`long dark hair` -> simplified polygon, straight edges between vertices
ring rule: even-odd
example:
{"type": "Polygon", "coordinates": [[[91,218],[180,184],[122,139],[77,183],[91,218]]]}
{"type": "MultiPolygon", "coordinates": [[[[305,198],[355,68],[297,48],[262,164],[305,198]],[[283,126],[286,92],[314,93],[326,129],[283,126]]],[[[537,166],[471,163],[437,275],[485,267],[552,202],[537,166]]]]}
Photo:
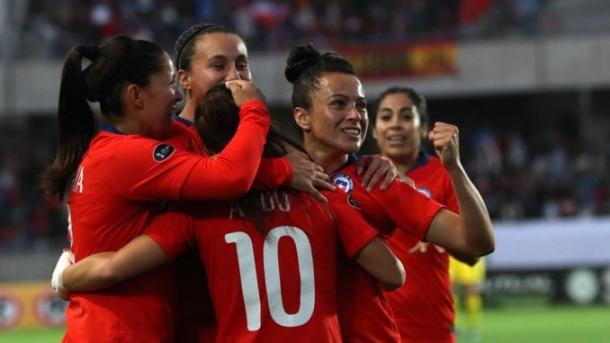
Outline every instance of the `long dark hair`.
{"type": "Polygon", "coordinates": [[[58,134],[57,151],[53,162],[41,175],[41,186],[48,196],[58,196],[61,200],[92,139],[97,132],[98,122],[87,101],[98,102],[103,115],[112,121],[112,117],[121,117],[123,113],[122,92],[128,84],[136,84],[142,87],[147,86],[151,75],[163,69],[166,54],[159,46],[151,42],[133,39],[124,35],[112,39],[99,46],[76,46],[69,52],[64,62],[60,90],[57,119],[58,125],[58,134]],[[83,58],[92,61],[86,68],[82,68],[83,58]]]}
{"type": "MultiPolygon", "coordinates": [[[[230,90],[221,84],[213,87],[209,90],[196,111],[195,119],[196,127],[207,149],[213,154],[221,152],[235,134],[239,123],[239,107],[235,104],[230,90]]],[[[253,221],[258,230],[265,234],[266,230],[264,223],[264,214],[261,202],[261,191],[252,190],[237,201],[246,216],[253,221]]],[[[282,134],[272,126],[269,130],[263,152],[263,158],[281,157],[287,154],[286,144],[305,152],[299,144],[282,134]]]]}

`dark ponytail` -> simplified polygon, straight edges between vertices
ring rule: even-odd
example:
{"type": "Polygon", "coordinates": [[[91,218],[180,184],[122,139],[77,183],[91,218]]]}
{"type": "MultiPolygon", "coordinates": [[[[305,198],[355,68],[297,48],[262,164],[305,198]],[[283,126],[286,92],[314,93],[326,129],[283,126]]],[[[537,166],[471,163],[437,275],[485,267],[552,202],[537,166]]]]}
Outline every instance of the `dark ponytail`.
{"type": "MultiPolygon", "coordinates": [[[[235,104],[230,90],[221,84],[213,87],[207,92],[202,102],[196,111],[195,119],[197,129],[206,147],[212,154],[221,152],[232,138],[237,130],[239,123],[239,107],[235,104]]],[[[258,230],[263,233],[267,232],[264,222],[264,213],[261,201],[261,191],[252,190],[237,201],[247,218],[253,221],[258,230]]],[[[275,127],[270,128],[263,151],[263,158],[281,157],[287,154],[286,145],[290,145],[300,151],[305,152],[300,145],[281,133],[275,127]]]]}
{"type": "Polygon", "coordinates": [[[102,113],[108,118],[123,115],[122,92],[128,84],[136,84],[142,87],[148,86],[150,75],[163,69],[166,57],[166,53],[154,43],[138,40],[134,40],[129,37],[122,36],[111,39],[100,46],[79,46],[72,49],[65,59],[61,80],[58,110],[58,139],[56,156],[52,163],[43,173],[41,177],[42,188],[48,196],[58,196],[63,199],[65,191],[97,130],[98,122],[87,101],[99,102],[102,113]],[[83,57],[92,62],[83,70],[83,57]]]}
{"type": "Polygon", "coordinates": [[[62,199],[67,185],[81,160],[84,153],[87,149],[91,140],[97,131],[97,120],[87,101],[87,88],[85,84],[81,65],[83,56],[93,61],[96,57],[93,48],[77,47],[71,50],[65,60],[62,74],[59,98],[58,113],[58,135],[57,150],[55,158],[51,165],[42,174],[42,187],[46,194],[50,196],[58,195],[62,199]]]}

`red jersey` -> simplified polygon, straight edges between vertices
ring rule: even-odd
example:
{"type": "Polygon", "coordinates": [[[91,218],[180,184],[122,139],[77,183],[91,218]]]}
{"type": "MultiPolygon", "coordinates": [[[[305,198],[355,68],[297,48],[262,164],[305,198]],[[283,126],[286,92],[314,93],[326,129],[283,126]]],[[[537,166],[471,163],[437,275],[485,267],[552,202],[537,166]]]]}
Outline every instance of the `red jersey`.
{"type": "MultiPolygon", "coordinates": [[[[334,173],[331,178],[334,183],[348,193],[351,201],[362,209],[363,214],[369,223],[384,235],[391,235],[396,228],[414,237],[419,240],[423,240],[433,218],[443,206],[421,194],[409,185],[397,179],[391,185],[387,190],[382,191],[377,188],[368,193],[362,184],[351,157],[350,162],[338,172],[334,173]]],[[[387,298],[374,279],[352,263],[346,263],[341,269],[339,281],[339,295],[338,300],[341,329],[345,341],[353,343],[368,342],[400,342],[400,334],[387,298]]],[[[407,283],[410,283],[410,274],[407,268],[407,283]]]]}
{"type": "MultiPolygon", "coordinates": [[[[181,150],[197,144],[193,131],[172,120],[171,134],[167,141],[161,142],[135,135],[124,135],[116,132],[102,131],[93,139],[79,167],[72,186],[69,203],[72,247],[76,261],[94,253],[117,250],[143,232],[162,199],[226,198],[235,196],[251,185],[257,169],[270,121],[264,103],[250,101],[242,106],[240,127],[234,138],[223,152],[213,159],[181,150]]],[[[174,318],[172,274],[166,266],[100,292],[72,294],[66,313],[67,328],[64,342],[165,342],[173,340],[173,322],[167,318],[174,318]]]]}
{"type": "MultiPolygon", "coordinates": [[[[402,262],[408,273],[408,282],[402,287],[392,292],[387,293],[401,334],[402,342],[415,343],[452,343],[456,341],[453,331],[454,317],[453,301],[451,291],[451,285],[448,272],[449,255],[441,248],[430,244],[426,252],[408,253],[419,241],[415,238],[398,230],[389,238],[389,243],[393,251],[402,262]]],[[[417,188],[420,192],[444,205],[449,209],[457,213],[459,209],[456,196],[449,175],[439,159],[421,152],[416,163],[406,174],[415,182],[417,188]]]]}
{"type": "Polygon", "coordinates": [[[170,260],[190,245],[197,245],[207,272],[208,285],[214,305],[218,326],[217,342],[341,342],[336,303],[337,245],[341,242],[348,256],[353,256],[378,234],[347,201],[346,196],[340,192],[326,192],[332,211],[305,193],[266,192],[260,198],[266,211],[264,220],[267,230],[264,235],[250,220],[243,217],[242,209],[236,204],[201,204],[177,213],[162,214],[152,223],[147,233],[157,242],[170,260]]]}
{"type": "MultiPolygon", "coordinates": [[[[176,341],[182,343],[215,342],[216,330],[216,322],[205,276],[205,272],[196,250],[191,250],[178,257],[172,266],[176,274],[176,341]]],[[[289,183],[292,177],[292,170],[286,158],[263,158],[261,162],[252,188],[261,189],[272,189],[289,183]]],[[[177,115],[173,115],[172,119],[187,126],[192,130],[197,141],[195,147],[187,149],[190,151],[208,155],[208,151],[204,147],[204,143],[198,133],[194,123],[177,115]]]]}
{"type": "MultiPolygon", "coordinates": [[[[205,284],[205,273],[196,250],[191,250],[176,259],[170,266],[175,272],[175,306],[176,314],[174,318],[175,330],[175,341],[183,343],[197,343],[205,337],[204,343],[214,341],[216,325],[208,290],[205,284]]],[[[177,115],[173,115],[172,119],[187,126],[193,133],[192,137],[197,140],[195,146],[189,146],[186,150],[208,156],[208,152],[193,123],[177,115]]]]}

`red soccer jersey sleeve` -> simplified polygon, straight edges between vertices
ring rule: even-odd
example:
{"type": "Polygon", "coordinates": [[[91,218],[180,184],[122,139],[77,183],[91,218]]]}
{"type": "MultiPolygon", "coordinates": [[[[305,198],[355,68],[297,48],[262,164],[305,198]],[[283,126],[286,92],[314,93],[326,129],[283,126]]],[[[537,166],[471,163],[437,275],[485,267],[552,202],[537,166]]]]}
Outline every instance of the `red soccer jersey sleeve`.
{"type": "Polygon", "coordinates": [[[163,142],[168,144],[175,145],[177,148],[204,155],[207,155],[203,142],[196,129],[194,126],[187,126],[185,123],[178,120],[172,120],[172,127],[171,136],[168,138],[163,140],[163,142]]]}
{"type": "Polygon", "coordinates": [[[222,152],[212,157],[208,157],[178,150],[172,145],[137,136],[128,136],[119,144],[113,145],[108,162],[114,167],[113,174],[120,175],[110,186],[118,193],[129,194],[130,198],[139,200],[156,199],[223,199],[235,197],[247,191],[251,186],[260,163],[262,151],[269,124],[269,119],[264,104],[256,101],[248,101],[239,109],[242,114],[240,123],[235,135],[222,152]]]}
{"type": "Polygon", "coordinates": [[[168,199],[178,200],[182,191],[182,187],[189,175],[201,161],[203,157],[182,150],[178,150],[172,145],[138,136],[129,136],[112,148],[112,152],[106,163],[115,166],[111,172],[116,175],[115,181],[109,185],[116,193],[128,195],[135,200],[168,199]]]}
{"type": "Polygon", "coordinates": [[[148,227],[146,232],[160,247],[168,260],[172,261],[177,274],[177,292],[176,296],[177,318],[175,318],[177,322],[176,341],[194,342],[201,341],[205,342],[214,340],[216,329],[216,322],[207,287],[205,273],[196,250],[190,249],[198,247],[195,236],[192,217],[182,212],[169,212],[157,216],[148,227]]]}
{"type": "Polygon", "coordinates": [[[253,188],[260,190],[271,190],[290,183],[292,179],[292,170],[288,161],[286,158],[263,158],[259,167],[253,186],[253,188]]]}
{"type": "Polygon", "coordinates": [[[364,218],[360,210],[349,203],[349,199],[344,192],[338,190],[336,191],[324,191],[323,193],[327,198],[329,202],[329,206],[332,208],[343,246],[348,257],[353,257],[367,244],[380,233],[372,227],[364,218]]]}
{"type": "Polygon", "coordinates": [[[371,196],[382,206],[386,214],[398,228],[421,240],[424,240],[431,222],[435,216],[444,206],[422,194],[411,186],[396,178],[387,190],[382,191],[377,188],[370,192],[371,196]]]}
{"type": "MultiPolygon", "coordinates": [[[[292,170],[288,161],[286,158],[262,158],[259,169],[253,184],[253,189],[266,190],[271,190],[283,185],[290,183],[292,178],[292,170]]],[[[182,135],[178,141],[174,140],[166,143],[175,143],[185,147],[183,149],[205,155],[209,155],[209,151],[205,148],[205,144],[199,135],[195,126],[192,122],[185,123],[185,119],[174,119],[177,125],[187,128],[190,134],[186,135],[182,135]]]]}
{"type": "Polygon", "coordinates": [[[409,185],[397,179],[393,181],[389,188],[384,191],[377,188],[368,193],[356,172],[356,166],[351,164],[332,176],[333,182],[346,191],[353,200],[362,210],[368,221],[377,229],[384,234],[391,234],[396,227],[423,241],[429,225],[436,214],[443,206],[425,196],[409,185]]]}
{"type": "Polygon", "coordinates": [[[426,159],[424,163],[409,171],[407,174],[415,183],[416,188],[421,192],[447,207],[450,210],[456,213],[459,213],[459,207],[454,189],[449,175],[439,159],[433,156],[424,155],[426,159]]]}
{"type": "Polygon", "coordinates": [[[173,260],[188,248],[196,246],[196,239],[193,232],[193,221],[191,217],[181,212],[166,212],[155,217],[148,226],[146,232],[160,247],[169,261],[173,260]]]}

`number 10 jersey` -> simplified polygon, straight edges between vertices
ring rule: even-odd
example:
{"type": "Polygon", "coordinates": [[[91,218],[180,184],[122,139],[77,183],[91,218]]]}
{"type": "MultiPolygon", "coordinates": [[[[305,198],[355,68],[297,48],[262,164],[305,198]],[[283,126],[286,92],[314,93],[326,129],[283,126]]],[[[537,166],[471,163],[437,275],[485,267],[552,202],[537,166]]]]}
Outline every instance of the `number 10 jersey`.
{"type": "Polygon", "coordinates": [[[252,221],[243,217],[243,209],[230,203],[198,204],[177,212],[163,214],[153,221],[147,232],[171,259],[190,246],[196,246],[206,269],[208,284],[218,325],[217,342],[340,342],[341,338],[336,309],[337,256],[341,248],[349,257],[353,256],[378,234],[362,217],[359,211],[350,205],[345,194],[339,191],[325,193],[331,205],[327,207],[305,194],[279,192],[264,193],[260,199],[265,210],[264,221],[266,230],[257,229],[252,221]]]}

